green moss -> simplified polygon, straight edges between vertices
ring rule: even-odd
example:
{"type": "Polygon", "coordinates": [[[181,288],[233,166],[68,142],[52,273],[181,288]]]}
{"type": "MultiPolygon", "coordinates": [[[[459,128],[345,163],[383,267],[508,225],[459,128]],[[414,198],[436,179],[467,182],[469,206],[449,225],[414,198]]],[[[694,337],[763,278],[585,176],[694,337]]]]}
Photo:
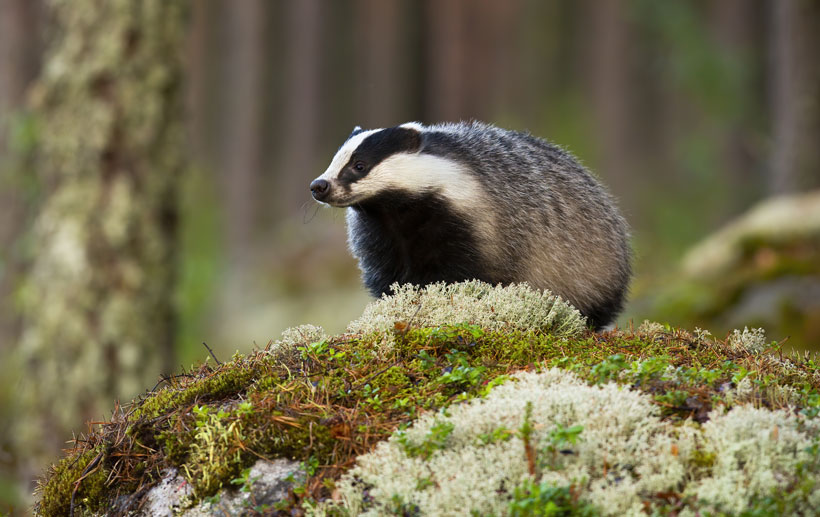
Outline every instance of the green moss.
{"type": "Polygon", "coordinates": [[[425,459],[429,458],[435,451],[444,448],[448,437],[452,433],[454,426],[450,421],[443,421],[433,425],[428,433],[422,439],[419,443],[415,443],[407,439],[406,435],[401,431],[397,431],[396,435],[399,442],[408,456],[413,457],[419,456],[425,459]]]}
{"type": "Polygon", "coordinates": [[[257,369],[262,365],[250,364],[240,360],[228,364],[211,375],[200,378],[189,384],[180,384],[176,382],[147,398],[135,409],[134,416],[138,418],[144,417],[149,419],[158,417],[177,407],[199,400],[219,399],[221,397],[235,393],[246,388],[248,382],[258,374],[257,369]]]}
{"type": "MultiPolygon", "coordinates": [[[[226,485],[260,457],[286,457],[314,464],[312,477],[329,483],[306,482],[303,498],[329,498],[332,484],[355,457],[368,451],[425,410],[437,411],[451,404],[486,395],[491,387],[505,381],[515,371],[556,366],[573,371],[591,384],[614,381],[651,394],[668,419],[704,421],[715,406],[736,404],[741,395],[770,408],[790,406],[813,418],[820,407],[818,364],[809,358],[781,361],[765,354],[751,354],[680,330],[666,329],[649,332],[588,333],[572,340],[537,331],[493,331],[466,324],[457,325],[397,330],[390,337],[381,332],[343,336],[258,352],[212,369],[206,366],[174,378],[168,385],[134,404],[88,443],[106,443],[119,460],[116,479],[135,479],[146,486],[156,482],[163,467],[176,466],[194,487],[196,500],[209,496],[226,485]],[[131,440],[115,440],[124,428],[131,440]],[[388,349],[378,346],[387,338],[394,344],[388,349]],[[791,394],[788,401],[782,395],[785,389],[791,394]],[[158,451],[146,458],[144,450],[158,451]]],[[[76,469],[50,475],[46,481],[50,504],[66,505],[71,493],[58,488],[78,477],[76,469]]],[[[417,455],[426,455],[448,439],[446,429],[440,429],[427,439],[407,445],[417,455]]],[[[102,491],[87,501],[115,498],[121,485],[114,484],[112,490],[102,491]]],[[[508,431],[500,429],[497,436],[487,436],[488,443],[505,439],[508,431]]]]}
{"type": "Polygon", "coordinates": [[[41,485],[39,502],[36,509],[37,513],[43,515],[69,515],[71,508],[71,502],[73,494],[75,506],[87,508],[93,510],[100,508],[105,500],[105,482],[110,472],[104,465],[102,447],[96,447],[85,452],[76,454],[60,460],[57,465],[53,466],[49,474],[48,483],[41,485]]]}
{"type": "Polygon", "coordinates": [[[717,459],[717,458],[714,452],[705,451],[701,449],[695,449],[692,454],[690,461],[695,465],[701,468],[706,470],[710,470],[714,465],[717,459]]]}

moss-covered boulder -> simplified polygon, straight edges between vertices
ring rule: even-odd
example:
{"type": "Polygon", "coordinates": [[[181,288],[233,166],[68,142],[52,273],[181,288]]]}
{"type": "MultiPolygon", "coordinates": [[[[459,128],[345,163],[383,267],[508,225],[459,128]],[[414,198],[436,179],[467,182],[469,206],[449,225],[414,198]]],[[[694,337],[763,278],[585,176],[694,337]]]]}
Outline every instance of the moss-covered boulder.
{"type": "Polygon", "coordinates": [[[370,306],[345,334],[329,338],[318,327],[296,327],[262,350],[172,377],[86,436],[43,479],[37,511],[42,515],[125,514],[156,507],[163,488],[177,496],[169,505],[190,515],[305,513],[331,515],[499,515],[744,514],[762,515],[804,512],[820,504],[820,371],[814,357],[784,357],[761,331],[738,332],[724,343],[703,331],[693,333],[656,324],[597,334],[585,328],[580,314],[560,299],[522,286],[499,288],[471,282],[452,286],[436,285],[422,290],[406,287],[370,306]],[[277,461],[285,473],[266,483],[259,472],[277,461]]]}
{"type": "Polygon", "coordinates": [[[764,327],[777,340],[788,338],[787,346],[794,349],[820,351],[820,191],[773,198],[761,203],[696,246],[685,256],[673,279],[655,284],[663,287],[644,294],[640,312],[653,318],[679,325],[697,325],[722,335],[734,328],[746,326],[764,327]]]}

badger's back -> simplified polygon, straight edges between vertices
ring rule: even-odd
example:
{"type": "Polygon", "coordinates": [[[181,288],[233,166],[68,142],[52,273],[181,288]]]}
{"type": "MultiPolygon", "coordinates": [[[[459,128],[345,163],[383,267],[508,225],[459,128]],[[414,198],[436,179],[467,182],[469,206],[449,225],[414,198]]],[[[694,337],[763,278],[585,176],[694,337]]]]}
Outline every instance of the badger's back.
{"type": "Polygon", "coordinates": [[[349,245],[360,263],[366,285],[376,295],[387,292],[392,282],[423,284],[439,281],[451,282],[476,278],[491,283],[527,282],[534,287],[551,290],[574,304],[597,329],[610,323],[621,310],[631,273],[627,225],[609,194],[570,154],[542,139],[476,122],[427,126],[412,125],[421,135],[417,149],[380,174],[386,175],[385,188],[348,208],[349,245]],[[412,164],[425,167],[421,182],[412,164]]]}
{"type": "Polygon", "coordinates": [[[621,311],[631,274],[628,225],[619,212],[613,199],[597,180],[571,155],[557,146],[527,134],[505,130],[479,123],[432,126],[425,152],[445,154],[467,164],[486,190],[490,209],[496,216],[495,226],[502,239],[495,241],[496,255],[512,278],[506,281],[525,281],[538,288],[547,288],[572,302],[597,326],[605,326],[621,311]]]}

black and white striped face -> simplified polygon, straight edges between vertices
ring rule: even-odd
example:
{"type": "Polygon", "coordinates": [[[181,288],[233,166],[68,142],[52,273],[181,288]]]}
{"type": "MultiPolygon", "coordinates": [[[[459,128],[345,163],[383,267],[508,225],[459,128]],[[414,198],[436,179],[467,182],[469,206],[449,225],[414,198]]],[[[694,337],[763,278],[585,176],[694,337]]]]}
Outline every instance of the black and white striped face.
{"type": "Polygon", "coordinates": [[[474,179],[462,165],[449,159],[422,151],[422,133],[424,129],[419,123],[408,123],[391,128],[370,130],[356,129],[337,152],[325,173],[311,183],[310,187],[313,197],[320,202],[339,207],[344,207],[363,202],[383,192],[407,192],[413,194],[435,192],[458,204],[462,201],[466,203],[475,198],[474,179]]]}
{"type": "Polygon", "coordinates": [[[402,126],[383,129],[363,130],[357,127],[337,152],[324,174],[311,183],[310,188],[313,196],[317,201],[340,207],[358,203],[390,187],[400,187],[400,183],[415,175],[406,169],[418,160],[421,143],[421,134],[417,125],[406,124],[402,126]]]}

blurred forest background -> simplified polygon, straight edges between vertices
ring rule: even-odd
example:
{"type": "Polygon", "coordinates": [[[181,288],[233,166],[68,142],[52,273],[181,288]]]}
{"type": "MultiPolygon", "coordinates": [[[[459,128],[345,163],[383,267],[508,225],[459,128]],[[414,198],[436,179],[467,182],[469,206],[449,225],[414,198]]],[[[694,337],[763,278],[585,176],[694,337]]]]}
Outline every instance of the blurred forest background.
{"type": "Polygon", "coordinates": [[[612,189],[633,229],[637,276],[632,291],[635,302],[619,322],[623,327],[651,316],[652,291],[675,276],[685,250],[763,198],[820,188],[820,2],[813,0],[337,0],[194,0],[187,2],[148,0],[0,0],[0,445],[0,509],[26,504],[31,480],[86,421],[110,418],[114,399],[124,403],[155,384],[159,377],[208,358],[204,340],[222,360],[276,339],[284,328],[310,322],[338,333],[369,301],[345,245],[343,211],[317,208],[306,187],[325,167],[353,126],[384,127],[414,120],[426,123],[475,118],[544,137],[572,151],[612,189]]]}

